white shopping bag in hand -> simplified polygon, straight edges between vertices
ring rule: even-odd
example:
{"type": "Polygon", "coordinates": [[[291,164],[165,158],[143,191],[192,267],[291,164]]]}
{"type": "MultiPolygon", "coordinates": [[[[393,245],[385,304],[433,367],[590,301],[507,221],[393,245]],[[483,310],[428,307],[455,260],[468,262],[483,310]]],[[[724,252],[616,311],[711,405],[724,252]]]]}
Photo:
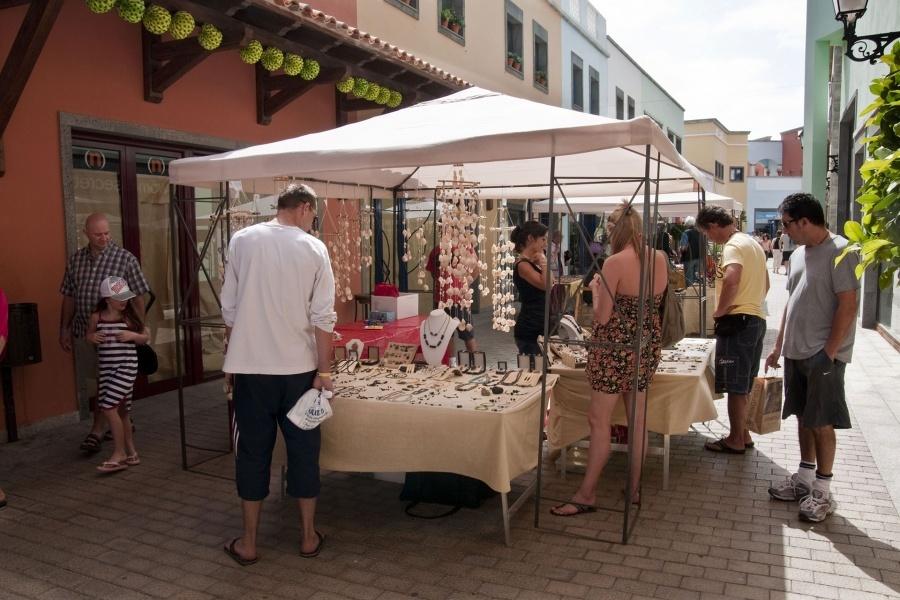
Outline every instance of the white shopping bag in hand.
{"type": "Polygon", "coordinates": [[[294,406],[287,414],[287,418],[299,428],[305,430],[312,430],[333,415],[333,411],[328,400],[333,396],[332,391],[312,388],[300,397],[294,406]]]}

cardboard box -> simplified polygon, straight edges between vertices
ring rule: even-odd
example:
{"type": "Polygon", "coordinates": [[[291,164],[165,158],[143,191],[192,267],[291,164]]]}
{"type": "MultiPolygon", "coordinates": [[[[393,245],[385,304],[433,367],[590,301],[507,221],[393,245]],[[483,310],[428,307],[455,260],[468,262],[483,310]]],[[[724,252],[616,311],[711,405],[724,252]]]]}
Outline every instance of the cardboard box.
{"type": "Polygon", "coordinates": [[[419,294],[415,293],[400,293],[399,297],[381,296],[371,296],[371,311],[393,312],[398,320],[418,315],[419,301],[419,294]]]}

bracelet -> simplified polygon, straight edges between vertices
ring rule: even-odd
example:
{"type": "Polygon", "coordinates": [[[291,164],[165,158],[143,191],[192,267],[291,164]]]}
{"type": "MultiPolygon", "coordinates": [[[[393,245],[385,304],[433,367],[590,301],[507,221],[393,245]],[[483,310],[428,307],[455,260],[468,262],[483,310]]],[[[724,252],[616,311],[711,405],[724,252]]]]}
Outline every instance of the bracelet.
{"type": "Polygon", "coordinates": [[[332,377],[332,373],[330,372],[319,372],[318,371],[317,376],[324,379],[331,379],[332,377]]]}

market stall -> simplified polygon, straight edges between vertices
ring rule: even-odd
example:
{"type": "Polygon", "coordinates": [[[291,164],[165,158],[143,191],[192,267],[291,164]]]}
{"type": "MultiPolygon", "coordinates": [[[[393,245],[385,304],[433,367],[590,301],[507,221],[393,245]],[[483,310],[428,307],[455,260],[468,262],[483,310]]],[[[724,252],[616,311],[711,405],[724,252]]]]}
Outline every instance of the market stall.
{"type": "MultiPolygon", "coordinates": [[[[469,289],[455,281],[469,282],[477,266],[484,272],[484,246],[478,224],[485,199],[550,199],[551,212],[554,198],[610,196],[631,197],[644,196],[644,227],[652,227],[650,207],[657,195],[711,188],[712,180],[684,159],[649,116],[620,121],[537,103],[475,87],[455,94],[328,131],[214,155],[176,160],[170,164],[171,183],[184,186],[220,181],[291,179],[311,183],[320,194],[323,189],[342,190],[356,198],[392,197],[401,206],[407,196],[420,198],[429,190],[436,201],[448,203],[453,209],[444,218],[440,233],[440,274],[456,299],[451,300],[466,309],[473,302],[469,289]],[[448,267],[444,257],[452,251],[463,260],[448,267]]],[[[539,401],[532,425],[534,460],[528,464],[537,465],[537,487],[542,486],[539,450],[551,377],[545,376],[539,388],[539,401]]],[[[504,314],[512,300],[511,294],[494,294],[494,310],[504,314]]],[[[627,538],[630,503],[626,503],[623,539],[627,538]]],[[[433,416],[415,426],[423,431],[433,425],[433,416]]],[[[507,259],[508,245],[505,241],[497,256],[507,259]]],[[[410,437],[421,434],[408,427],[403,434],[410,437]]],[[[545,332],[549,326],[549,305],[545,313],[545,332]]],[[[480,289],[484,298],[491,290],[480,289]]],[[[377,402],[380,410],[388,404],[377,402]]]]}
{"type": "MultiPolygon", "coordinates": [[[[673,348],[663,350],[660,364],[649,388],[647,403],[647,430],[663,435],[663,445],[659,452],[663,457],[663,488],[668,489],[670,435],[686,434],[693,424],[715,419],[718,415],[713,401],[721,396],[714,393],[713,357],[715,340],[685,338],[673,348]]],[[[551,366],[550,372],[559,376],[550,407],[547,428],[547,437],[550,450],[564,449],[588,436],[590,432],[587,416],[591,393],[590,386],[583,367],[570,367],[558,361],[551,366]]],[[[613,413],[613,425],[627,425],[624,405],[619,403],[613,413]]]]}

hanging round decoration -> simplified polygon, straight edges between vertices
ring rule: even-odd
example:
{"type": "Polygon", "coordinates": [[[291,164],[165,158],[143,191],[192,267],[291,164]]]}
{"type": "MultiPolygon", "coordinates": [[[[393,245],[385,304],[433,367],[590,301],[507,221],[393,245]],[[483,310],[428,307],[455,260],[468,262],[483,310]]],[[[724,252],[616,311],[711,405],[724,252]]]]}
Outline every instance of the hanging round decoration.
{"type": "Polygon", "coordinates": [[[371,82],[364,98],[369,101],[375,101],[378,97],[382,88],[380,85],[371,82]]]}
{"type": "Polygon", "coordinates": [[[391,90],[390,97],[387,103],[386,103],[389,108],[395,108],[399,106],[402,101],[402,96],[399,92],[391,90]]]}
{"type": "Polygon", "coordinates": [[[391,90],[385,87],[382,87],[376,100],[375,99],[376,103],[382,105],[386,105],[390,99],[391,94],[391,90]]]}
{"type": "Polygon", "coordinates": [[[172,18],[171,24],[169,29],[169,33],[172,38],[176,40],[180,40],[185,39],[191,35],[195,28],[195,21],[192,15],[185,11],[178,11],[172,18]]]}
{"type": "Polygon", "coordinates": [[[157,35],[161,35],[167,32],[171,23],[171,15],[164,7],[157,5],[150,5],[143,14],[143,23],[146,30],[157,35]]]}
{"type": "Polygon", "coordinates": [[[118,0],[118,4],[117,4],[119,16],[125,21],[132,24],[136,24],[142,21],[145,11],[145,4],[144,0],[118,0]]]}
{"type": "Polygon", "coordinates": [[[363,98],[365,95],[369,85],[368,81],[362,78],[356,78],[353,85],[352,93],[355,97],[359,98],[363,98]]]}
{"type": "Polygon", "coordinates": [[[115,6],[116,0],[87,0],[86,3],[90,11],[99,14],[103,14],[108,12],[115,6]]]}
{"type": "Polygon", "coordinates": [[[300,72],[300,77],[307,81],[315,79],[320,74],[320,64],[315,59],[306,59],[300,72]]]}
{"type": "Polygon", "coordinates": [[[256,40],[251,40],[247,45],[241,48],[240,55],[242,61],[247,64],[254,64],[260,60],[263,54],[263,48],[260,42],[256,40]]]}
{"type": "Polygon", "coordinates": [[[218,48],[222,44],[223,35],[220,30],[213,25],[209,24],[204,24],[201,29],[198,39],[200,45],[207,51],[212,51],[218,48]]]}
{"type": "Polygon", "coordinates": [[[282,67],[286,75],[295,76],[300,75],[302,70],[304,67],[304,59],[298,55],[291,53],[286,53],[284,58],[282,67]]]}
{"type": "Polygon", "coordinates": [[[273,47],[268,47],[263,52],[261,58],[261,63],[264,68],[269,71],[275,71],[282,67],[284,57],[283,53],[280,49],[273,47]]]}
{"type": "Polygon", "coordinates": [[[345,93],[349,93],[353,89],[354,85],[354,77],[348,77],[336,83],[336,87],[340,92],[345,93]]]}

